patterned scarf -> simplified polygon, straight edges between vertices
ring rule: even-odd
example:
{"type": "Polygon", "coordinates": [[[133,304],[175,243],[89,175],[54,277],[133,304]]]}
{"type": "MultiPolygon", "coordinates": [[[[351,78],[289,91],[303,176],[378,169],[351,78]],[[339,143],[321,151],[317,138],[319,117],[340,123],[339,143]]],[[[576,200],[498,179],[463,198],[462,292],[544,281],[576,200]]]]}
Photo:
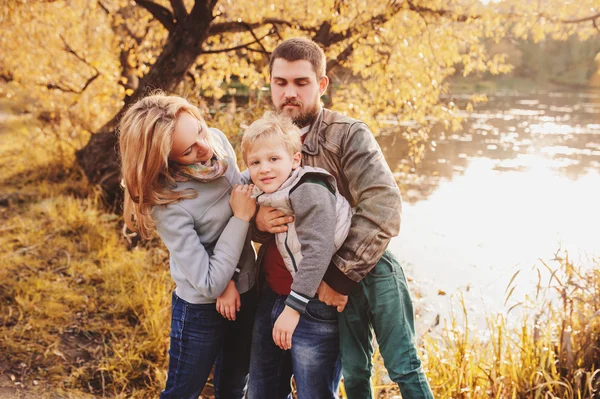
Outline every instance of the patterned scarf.
{"type": "Polygon", "coordinates": [[[176,182],[186,182],[192,180],[197,180],[201,182],[210,182],[222,176],[228,168],[228,163],[226,159],[218,159],[213,156],[209,161],[186,165],[176,164],[174,163],[169,166],[169,172],[176,182]]]}

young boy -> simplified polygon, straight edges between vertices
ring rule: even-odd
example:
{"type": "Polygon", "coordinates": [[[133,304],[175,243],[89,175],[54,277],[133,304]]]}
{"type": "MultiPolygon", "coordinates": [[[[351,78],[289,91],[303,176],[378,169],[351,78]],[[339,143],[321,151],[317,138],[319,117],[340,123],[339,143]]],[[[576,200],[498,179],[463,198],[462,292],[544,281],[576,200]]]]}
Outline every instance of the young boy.
{"type": "Polygon", "coordinates": [[[242,140],[242,153],[254,185],[254,194],[259,204],[276,208],[290,215],[295,215],[295,221],[289,225],[288,231],[275,235],[276,247],[283,257],[287,270],[287,275],[274,276],[264,269],[266,286],[258,306],[252,345],[249,399],[282,397],[290,391],[289,379],[294,374],[299,398],[336,398],[340,374],[337,316],[335,307],[328,306],[314,297],[335,252],[346,239],[352,215],[349,203],[337,192],[335,179],[322,168],[301,167],[301,142],[300,131],[287,116],[268,113],[245,130],[242,140]]]}

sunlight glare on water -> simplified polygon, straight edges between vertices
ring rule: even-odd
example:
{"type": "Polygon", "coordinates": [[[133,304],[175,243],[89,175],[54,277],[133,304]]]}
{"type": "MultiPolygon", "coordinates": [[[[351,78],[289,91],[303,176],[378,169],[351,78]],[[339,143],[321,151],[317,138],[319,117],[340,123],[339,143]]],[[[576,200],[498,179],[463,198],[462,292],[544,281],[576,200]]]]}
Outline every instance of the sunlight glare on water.
{"type": "MultiPolygon", "coordinates": [[[[513,296],[522,299],[533,292],[537,279],[536,267],[544,269],[540,259],[550,260],[558,249],[568,250],[570,258],[577,263],[590,265],[590,257],[600,257],[600,134],[597,114],[571,114],[570,118],[580,118],[568,124],[561,110],[576,106],[560,103],[554,106],[554,112],[542,115],[526,110],[499,110],[490,106],[488,121],[478,117],[471,120],[470,128],[436,139],[436,154],[430,154],[419,170],[433,181],[431,190],[416,191],[420,195],[405,195],[401,233],[389,246],[416,281],[416,288],[423,296],[422,304],[428,313],[445,313],[448,301],[438,296],[438,292],[450,295],[464,294],[473,309],[489,312],[505,309],[506,286],[515,272],[521,269],[513,296]],[[496,118],[499,114],[509,114],[517,119],[496,118]]],[[[392,165],[401,164],[403,155],[390,150],[384,137],[380,141],[392,165]]],[[[522,99],[519,108],[525,103],[537,109],[546,106],[543,99],[522,99]]],[[[569,97],[561,96],[564,102],[570,101],[569,97]]],[[[486,114],[479,108],[476,115],[486,114]]]]}
{"type": "Polygon", "coordinates": [[[401,235],[393,240],[390,247],[409,269],[423,287],[429,287],[426,296],[434,296],[440,290],[451,294],[468,288],[473,298],[481,297],[487,305],[489,311],[501,309],[504,302],[505,289],[511,277],[517,270],[522,269],[520,284],[514,295],[531,293],[536,280],[533,266],[541,266],[539,258],[549,259],[559,248],[576,249],[571,254],[574,258],[600,255],[600,190],[590,194],[590,187],[600,187],[600,175],[591,174],[580,177],[577,181],[553,173],[545,159],[531,156],[524,160],[530,165],[526,172],[501,172],[494,169],[495,163],[488,159],[473,160],[463,175],[450,182],[445,182],[425,201],[404,205],[401,235]],[[577,248],[584,248],[586,252],[580,252],[577,248]]]}

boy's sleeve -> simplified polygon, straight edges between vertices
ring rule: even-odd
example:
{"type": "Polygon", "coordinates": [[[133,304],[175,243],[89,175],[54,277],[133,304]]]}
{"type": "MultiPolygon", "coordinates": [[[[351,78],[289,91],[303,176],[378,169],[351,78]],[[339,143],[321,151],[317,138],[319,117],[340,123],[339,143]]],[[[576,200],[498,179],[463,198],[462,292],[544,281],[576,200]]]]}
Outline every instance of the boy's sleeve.
{"type": "Polygon", "coordinates": [[[299,312],[304,313],[309,300],[314,297],[319,286],[335,252],[334,240],[336,221],[336,199],[329,189],[323,185],[311,182],[303,182],[290,194],[290,198],[296,219],[295,226],[299,241],[301,245],[302,259],[298,266],[298,270],[294,277],[290,294],[286,300],[286,304],[299,312]]]}

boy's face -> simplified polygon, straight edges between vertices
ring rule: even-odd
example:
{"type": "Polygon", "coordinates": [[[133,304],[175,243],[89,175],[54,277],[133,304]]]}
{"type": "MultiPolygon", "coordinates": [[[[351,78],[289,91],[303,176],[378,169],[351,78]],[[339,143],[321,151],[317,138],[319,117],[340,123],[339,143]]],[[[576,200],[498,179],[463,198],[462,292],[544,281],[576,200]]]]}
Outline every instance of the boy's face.
{"type": "Polygon", "coordinates": [[[271,143],[257,142],[249,149],[246,160],[253,183],[265,193],[271,193],[277,191],[281,185],[285,182],[293,170],[300,166],[301,155],[300,151],[292,155],[282,143],[271,143]]]}
{"type": "Polygon", "coordinates": [[[173,133],[173,138],[171,150],[169,156],[170,160],[180,164],[187,165],[210,160],[213,154],[213,150],[208,141],[208,128],[205,123],[199,120],[191,114],[187,112],[183,112],[177,117],[175,129],[173,133]]]}
{"type": "Polygon", "coordinates": [[[303,127],[309,125],[314,119],[318,113],[320,106],[320,98],[327,88],[328,80],[326,76],[318,79],[311,63],[307,60],[288,61],[281,58],[274,59],[271,74],[271,94],[274,105],[278,112],[281,112],[290,117],[298,127],[303,127]]]}

